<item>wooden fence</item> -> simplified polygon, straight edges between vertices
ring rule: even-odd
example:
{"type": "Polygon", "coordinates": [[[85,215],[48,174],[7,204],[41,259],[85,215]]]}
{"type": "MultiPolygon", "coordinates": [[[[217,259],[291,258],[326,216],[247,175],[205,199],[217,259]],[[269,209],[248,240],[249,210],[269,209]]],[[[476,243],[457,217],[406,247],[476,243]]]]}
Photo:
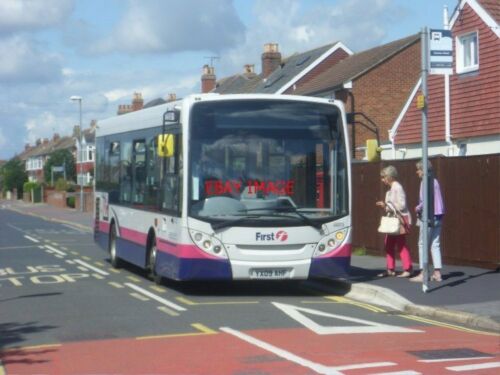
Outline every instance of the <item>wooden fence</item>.
{"type": "MultiPolygon", "coordinates": [[[[440,183],[445,203],[445,214],[441,239],[441,246],[444,263],[477,266],[496,269],[500,264],[500,154],[447,158],[443,157],[431,158],[435,174],[440,183]]],[[[415,164],[419,160],[399,160],[374,163],[356,163],[352,164],[353,178],[353,247],[365,247],[370,253],[383,254],[383,235],[376,232],[382,211],[374,205],[377,200],[383,200],[387,188],[380,182],[380,170],[388,165],[394,165],[398,171],[398,179],[406,191],[407,202],[412,212],[413,221],[415,222],[414,208],[417,204],[420,180],[416,174],[415,164]]],[[[418,227],[412,225],[412,233],[407,237],[414,262],[418,262],[418,227]]]]}

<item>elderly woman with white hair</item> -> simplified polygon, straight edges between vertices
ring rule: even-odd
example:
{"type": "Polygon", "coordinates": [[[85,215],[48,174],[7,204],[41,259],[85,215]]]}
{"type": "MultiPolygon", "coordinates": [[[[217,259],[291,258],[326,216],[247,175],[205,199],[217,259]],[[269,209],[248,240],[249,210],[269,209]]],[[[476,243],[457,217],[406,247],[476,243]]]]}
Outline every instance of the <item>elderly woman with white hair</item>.
{"type": "MultiPolygon", "coordinates": [[[[385,200],[376,202],[376,205],[384,209],[388,212],[396,209],[405,222],[407,228],[411,223],[411,216],[407,207],[405,191],[402,186],[397,180],[397,171],[395,167],[391,165],[381,170],[380,174],[382,182],[390,188],[386,193],[385,200]]],[[[403,267],[403,272],[397,277],[410,277],[412,272],[412,262],[410,252],[406,243],[406,233],[393,235],[386,234],[385,241],[385,246],[387,270],[378,275],[379,277],[392,276],[396,276],[395,267],[395,249],[398,249],[403,267]]]]}

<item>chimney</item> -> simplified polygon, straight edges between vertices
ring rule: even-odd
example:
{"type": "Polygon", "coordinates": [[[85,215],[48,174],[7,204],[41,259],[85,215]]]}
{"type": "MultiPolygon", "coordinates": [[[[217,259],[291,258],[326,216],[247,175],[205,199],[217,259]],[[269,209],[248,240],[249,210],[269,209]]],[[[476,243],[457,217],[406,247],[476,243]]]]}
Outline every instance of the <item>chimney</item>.
{"type": "Polygon", "coordinates": [[[169,93],[166,99],[167,102],[171,102],[177,100],[176,95],[175,93],[169,93]]]}
{"type": "Polygon", "coordinates": [[[244,75],[248,76],[252,76],[256,74],[255,73],[254,64],[245,64],[244,67],[244,75]]]}
{"type": "Polygon", "coordinates": [[[43,141],[43,145],[47,145],[49,143],[49,139],[48,138],[44,138],[43,141]]]}
{"type": "Polygon", "coordinates": [[[40,146],[42,142],[42,141],[39,137],[36,141],[35,145],[38,146],[40,146]]]}
{"type": "Polygon", "coordinates": [[[144,104],[144,101],[142,97],[142,95],[143,94],[135,92],[133,96],[132,107],[132,111],[137,111],[142,109],[144,104]]]}
{"type": "Polygon", "coordinates": [[[262,78],[266,78],[276,69],[280,66],[281,62],[281,53],[279,52],[278,43],[268,43],[264,45],[264,51],[261,58],[262,62],[262,78]]]}
{"type": "Polygon", "coordinates": [[[203,73],[201,79],[201,92],[203,93],[207,93],[211,91],[215,88],[216,82],[215,70],[214,67],[208,65],[204,65],[203,68],[203,73]]]}
{"type": "Polygon", "coordinates": [[[91,129],[95,129],[97,126],[97,121],[96,119],[92,119],[90,123],[90,127],[91,129]]]}
{"type": "Polygon", "coordinates": [[[25,151],[29,151],[31,148],[30,144],[28,143],[26,143],[25,146],[25,151]]]}
{"type": "Polygon", "coordinates": [[[54,133],[53,136],[53,141],[56,141],[60,139],[60,135],[58,133],[54,133]]]}

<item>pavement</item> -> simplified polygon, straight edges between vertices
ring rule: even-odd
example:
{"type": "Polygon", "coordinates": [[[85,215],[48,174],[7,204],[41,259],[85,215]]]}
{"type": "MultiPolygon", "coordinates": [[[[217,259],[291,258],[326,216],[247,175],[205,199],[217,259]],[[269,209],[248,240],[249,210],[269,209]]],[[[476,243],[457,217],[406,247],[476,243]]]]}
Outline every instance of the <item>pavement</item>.
{"type": "MultiPolygon", "coordinates": [[[[329,292],[338,293],[358,301],[383,306],[394,311],[400,311],[418,316],[460,324],[473,328],[481,329],[500,333],[500,269],[492,270],[473,267],[444,265],[442,270],[443,282],[429,282],[429,289],[424,293],[421,283],[410,282],[409,280],[395,277],[378,278],[377,274],[385,269],[385,258],[381,256],[352,255],[350,277],[346,280],[314,281],[314,286],[329,292]]],[[[60,208],[43,203],[32,204],[21,201],[0,200],[0,208],[7,209],[76,227],[90,233],[93,229],[91,214],[68,208],[60,208]]]]}

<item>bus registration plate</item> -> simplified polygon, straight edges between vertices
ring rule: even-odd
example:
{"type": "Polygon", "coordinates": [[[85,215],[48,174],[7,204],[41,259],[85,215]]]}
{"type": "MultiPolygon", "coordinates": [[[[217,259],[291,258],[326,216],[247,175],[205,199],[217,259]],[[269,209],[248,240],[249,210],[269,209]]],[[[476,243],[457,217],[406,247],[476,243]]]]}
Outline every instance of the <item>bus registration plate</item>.
{"type": "Polygon", "coordinates": [[[262,269],[258,268],[260,269],[252,269],[250,274],[251,278],[258,279],[285,279],[290,277],[290,269],[285,269],[281,268],[277,269],[262,269]]]}

